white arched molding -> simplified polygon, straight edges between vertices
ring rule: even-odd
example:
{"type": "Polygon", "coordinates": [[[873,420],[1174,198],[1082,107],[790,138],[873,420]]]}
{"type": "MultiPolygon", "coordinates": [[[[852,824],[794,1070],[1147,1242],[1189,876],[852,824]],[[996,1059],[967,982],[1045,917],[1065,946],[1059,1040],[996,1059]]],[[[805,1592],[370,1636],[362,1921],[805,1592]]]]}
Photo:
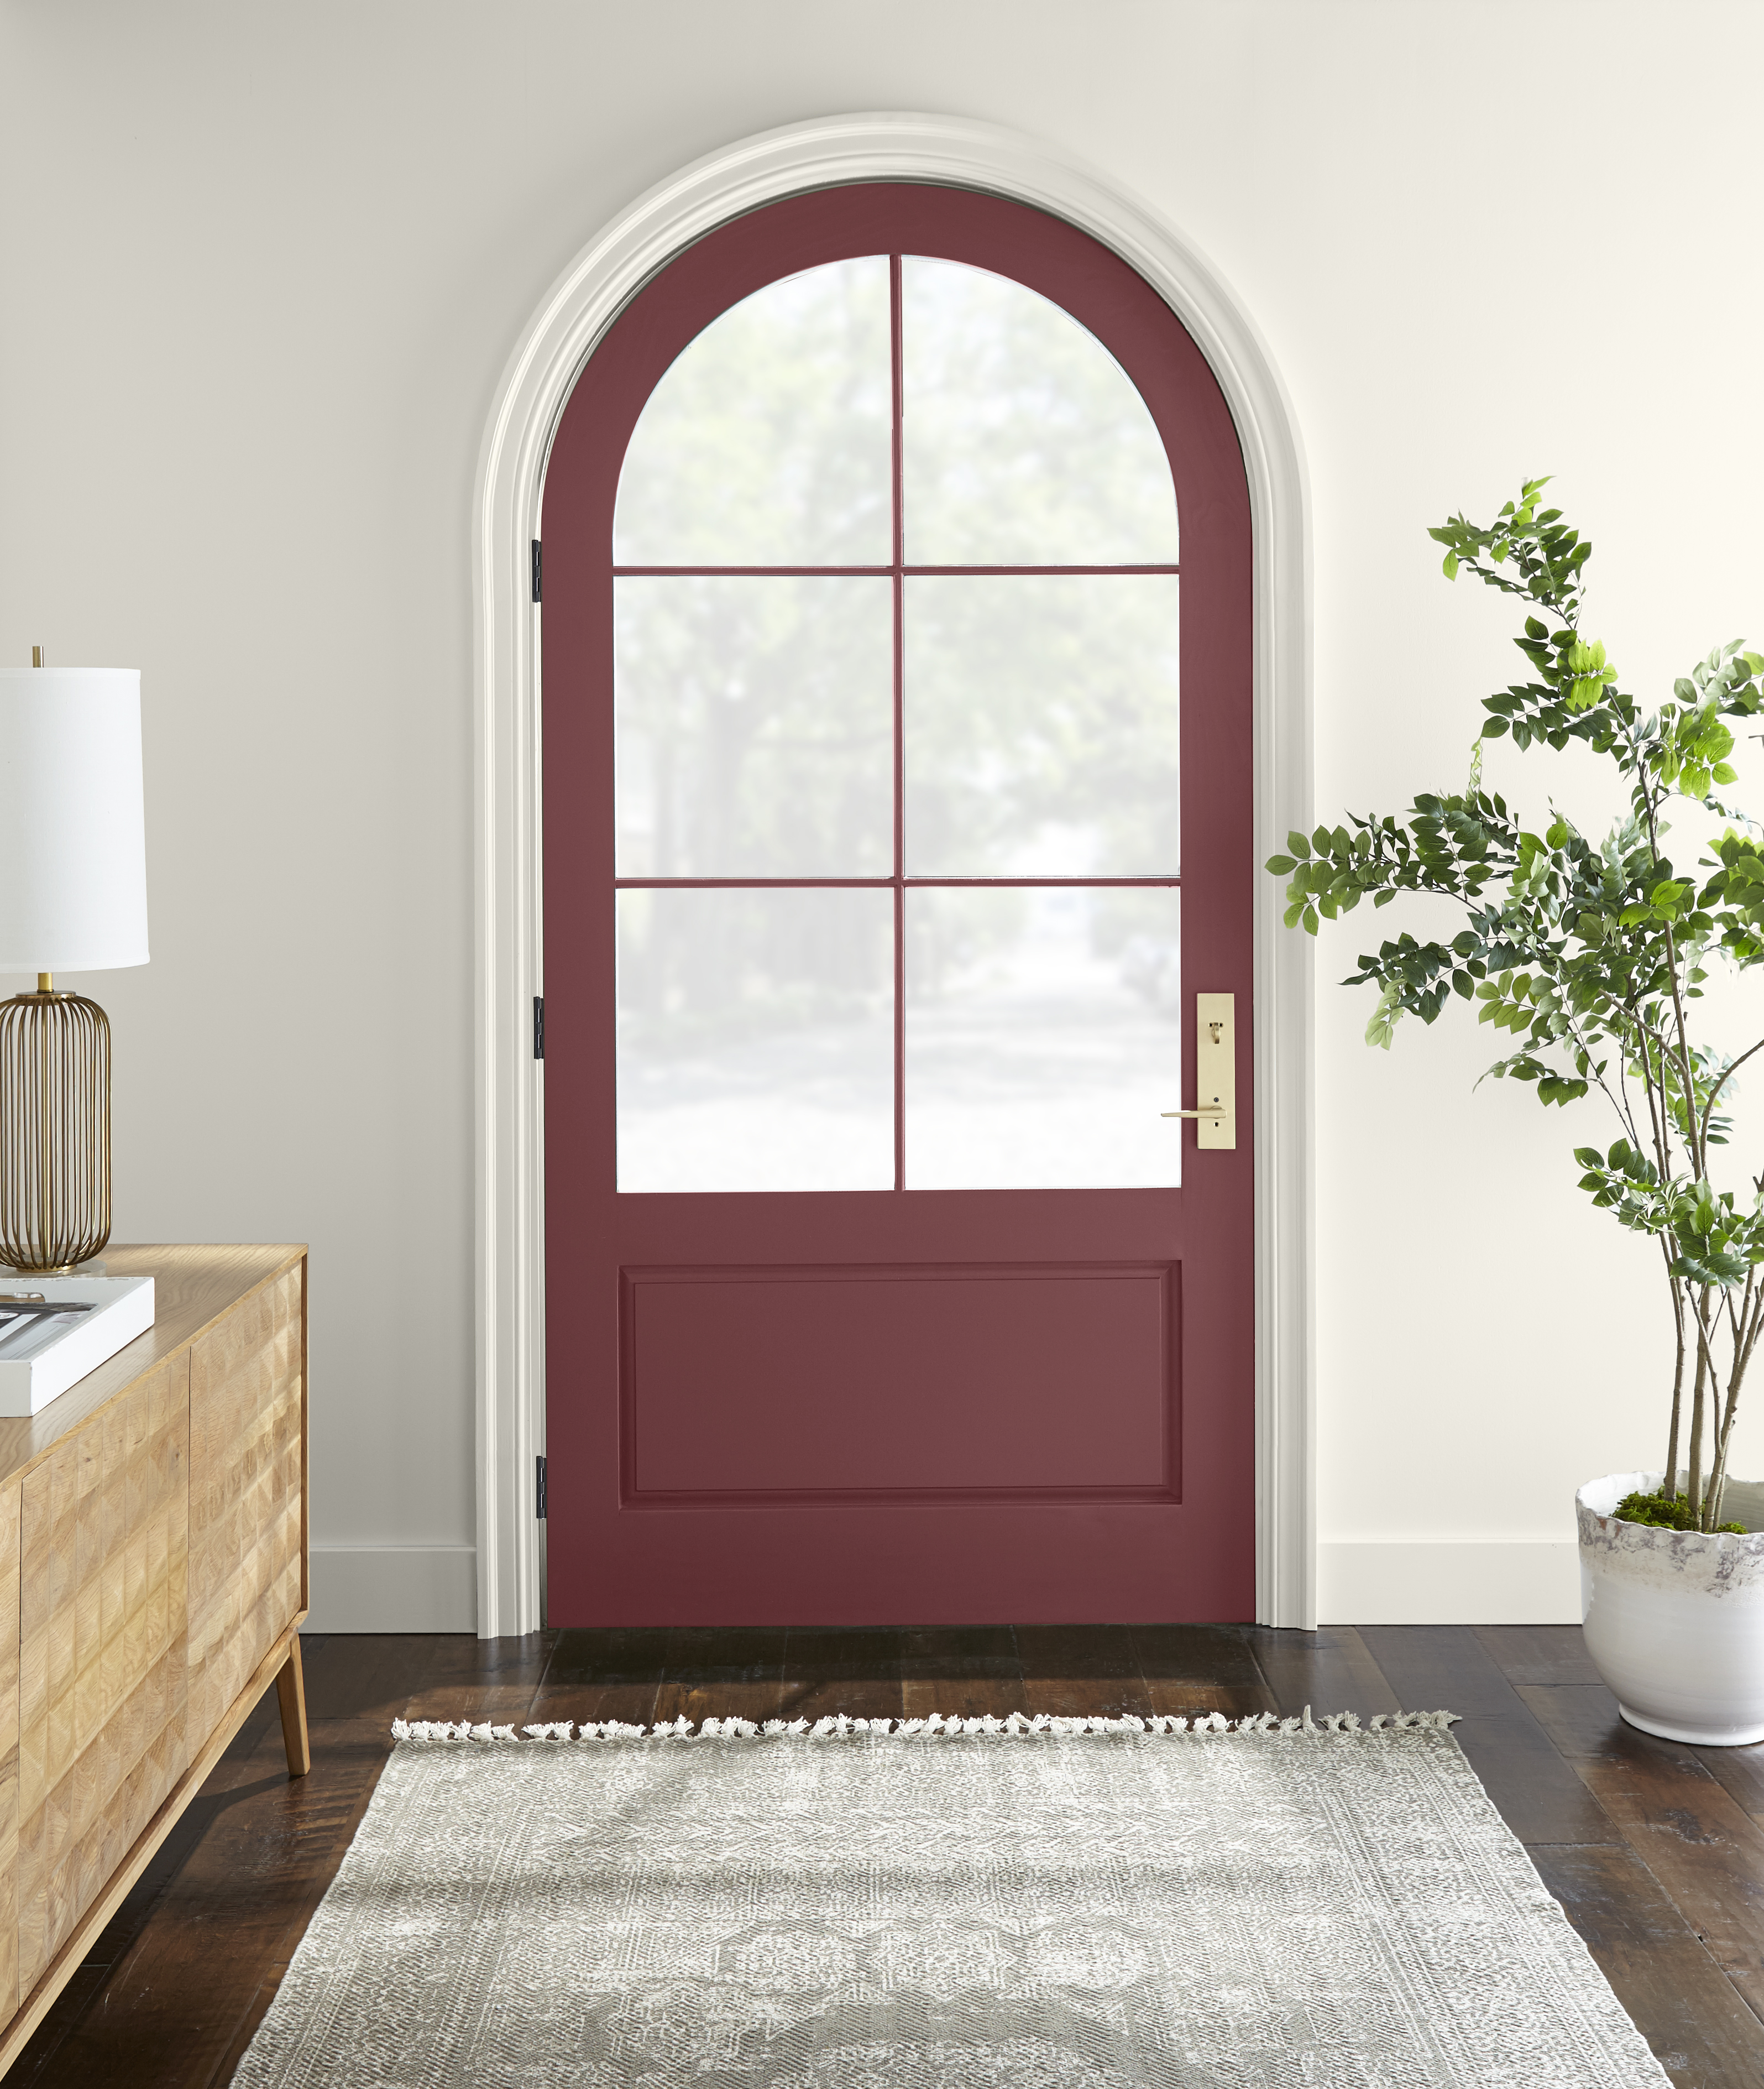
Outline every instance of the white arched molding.
{"type": "MultiPolygon", "coordinates": [[[[483,1636],[529,1632],[541,1622],[542,1563],[533,1463],[544,1443],[542,1068],[533,1057],[533,997],[542,991],[538,634],[529,565],[550,440],[578,373],[622,306],[674,255],[725,221],[790,194],[862,180],[924,180],[991,192],[1037,207],[1087,231],[1135,267],[1177,313],[1210,362],[1234,414],[1247,468],[1254,525],[1256,836],[1258,861],[1308,821],[1311,793],[1308,503],[1301,447],[1282,384],[1251,320],[1206,260],[1146,204],[1035,140],[988,124],[917,114],[867,114],[811,121],[767,132],[716,152],[649,191],[602,230],[554,284],[508,364],[484,440],[475,506],[476,1238],[478,1632],[483,1636]]],[[[1310,1628],[1315,1622],[1312,1411],[1309,939],[1282,932],[1276,881],[1258,876],[1256,901],[1257,1473],[1257,1619],[1271,1625],[1310,1628]]]]}

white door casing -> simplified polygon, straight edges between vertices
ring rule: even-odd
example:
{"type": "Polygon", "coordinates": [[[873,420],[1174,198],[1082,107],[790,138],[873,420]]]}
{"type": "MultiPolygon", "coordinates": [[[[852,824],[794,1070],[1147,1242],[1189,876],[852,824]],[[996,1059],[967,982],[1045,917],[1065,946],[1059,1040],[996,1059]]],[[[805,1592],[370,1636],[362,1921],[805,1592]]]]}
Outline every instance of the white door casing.
{"type": "MultiPolygon", "coordinates": [[[[533,1058],[533,997],[542,992],[539,613],[532,603],[530,543],[537,538],[549,446],[575,382],[597,341],[632,294],[684,247],[730,218],[791,194],[854,181],[927,180],[997,194],[1048,212],[1090,234],[1134,267],[1173,308],[1210,362],[1232,411],[1244,452],[1254,528],[1255,827],[1258,861],[1308,820],[1312,795],[1309,506],[1303,453],[1286,390],[1252,320],[1210,264],[1154,209],[1086,165],[1017,132],[965,119],[883,112],[818,119],[760,134],[716,151],[650,190],[609,223],[579,254],[549,292],[507,364],[484,437],[473,516],[475,637],[474,827],[475,1207],[477,1628],[480,1637],[530,1632],[541,1621],[542,1569],[533,1465],[544,1439],[543,1067],[533,1058]]],[[[1311,1045],[1312,994],[1309,941],[1283,932],[1280,887],[1258,877],[1255,921],[1257,1604],[1260,1623],[1309,1628],[1315,1622],[1311,1045]]]]}

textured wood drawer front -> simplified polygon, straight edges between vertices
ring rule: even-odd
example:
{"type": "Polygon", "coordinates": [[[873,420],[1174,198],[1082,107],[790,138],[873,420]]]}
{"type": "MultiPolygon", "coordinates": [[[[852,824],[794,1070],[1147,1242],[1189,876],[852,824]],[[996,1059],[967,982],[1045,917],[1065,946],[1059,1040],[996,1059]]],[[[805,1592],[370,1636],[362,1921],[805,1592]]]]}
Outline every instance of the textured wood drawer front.
{"type": "Polygon", "coordinates": [[[217,1726],[256,1667],[300,1611],[302,1592],[303,1263],[242,1302],[191,1350],[190,1708],[192,1732],[204,1736],[217,1726]]]}
{"type": "Polygon", "coordinates": [[[0,1489],[0,2021],[11,2015],[19,2002],[16,1867],[19,1839],[19,1540],[21,1485],[15,1480],[0,1489]]]}
{"type": "Polygon", "coordinates": [[[19,1534],[16,1892],[19,1991],[28,1990],[118,1867],[191,1760],[186,1684],[189,1360],[186,1351],[146,1375],[24,1475],[19,1509],[19,1534]]]}

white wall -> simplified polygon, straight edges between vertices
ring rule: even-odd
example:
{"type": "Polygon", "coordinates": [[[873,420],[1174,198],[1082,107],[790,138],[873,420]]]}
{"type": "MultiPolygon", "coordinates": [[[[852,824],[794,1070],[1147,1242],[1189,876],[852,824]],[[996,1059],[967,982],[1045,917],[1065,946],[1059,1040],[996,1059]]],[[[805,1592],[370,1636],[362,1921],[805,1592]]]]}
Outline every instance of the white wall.
{"type": "MultiPolygon", "coordinates": [[[[1596,543],[1595,622],[1633,688],[1655,688],[1715,641],[1760,635],[1758,156],[1730,97],[1764,62],[1764,15],[1753,6],[1265,0],[895,0],[886,8],[800,0],[377,4],[6,0],[1,13],[0,658],[141,665],[147,711],[153,964],[88,980],[117,1027],[118,1238],[306,1238],[313,1246],[315,1624],[469,1627],[472,1539],[469,504],[482,430],[507,354],[553,276],[612,212],[671,169],[737,135],[830,110],[888,107],[957,112],[1036,132],[1146,195],[1210,254],[1257,317],[1295,401],[1314,490],[1319,813],[1380,806],[1460,779],[1481,695],[1514,672],[1500,605],[1443,582],[1423,529],[1456,505],[1488,510],[1525,474],[1548,470],[1596,543]]],[[[1364,998],[1324,986],[1319,997],[1321,1513],[1325,1615],[1377,1619],[1570,1615],[1571,1489],[1591,1473],[1659,1460],[1664,1317],[1646,1258],[1577,1197],[1568,1147],[1608,1130],[1471,1079],[1491,1053],[1465,1021],[1406,1027],[1389,1058],[1363,1049],[1364,998]]],[[[1501,749],[1490,774],[1541,806],[1552,758],[1501,749]]],[[[1325,938],[1322,980],[1352,968],[1359,919],[1325,938]]]]}

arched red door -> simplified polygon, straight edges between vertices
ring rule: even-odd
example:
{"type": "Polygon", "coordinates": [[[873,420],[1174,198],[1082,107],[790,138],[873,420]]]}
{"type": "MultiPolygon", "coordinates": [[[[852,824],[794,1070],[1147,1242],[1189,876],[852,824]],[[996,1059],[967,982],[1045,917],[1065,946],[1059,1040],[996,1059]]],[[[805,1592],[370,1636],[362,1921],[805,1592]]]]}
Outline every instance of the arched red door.
{"type": "Polygon", "coordinates": [[[1245,478],[1229,410],[1195,343],[1141,277],[1088,235],[1024,205],[936,186],[863,184],[788,199],[731,222],[683,253],[630,303],[588,362],[558,430],[544,495],[543,681],[549,1617],[557,1624],[1237,1619],[1253,1615],[1251,530],[1245,478]],[[1235,997],[1235,1146],[1213,1151],[1159,1112],[1193,1104],[1196,993],[1235,997]]]}

